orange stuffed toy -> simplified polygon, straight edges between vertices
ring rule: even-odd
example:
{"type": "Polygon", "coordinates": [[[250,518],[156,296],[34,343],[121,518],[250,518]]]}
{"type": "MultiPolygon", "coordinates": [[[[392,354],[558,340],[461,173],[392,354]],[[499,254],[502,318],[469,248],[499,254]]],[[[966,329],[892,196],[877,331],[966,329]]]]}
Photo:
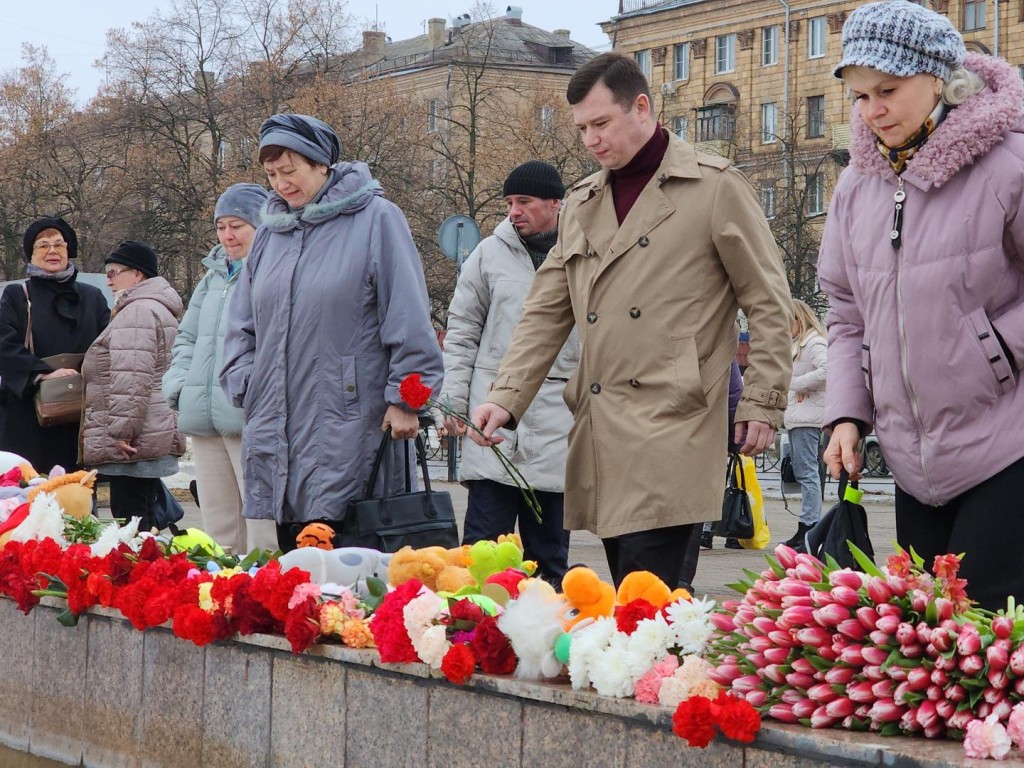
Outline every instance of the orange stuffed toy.
{"type": "Polygon", "coordinates": [[[691,600],[691,595],[687,590],[680,588],[672,590],[656,575],[648,571],[635,571],[626,575],[620,584],[615,601],[619,605],[627,605],[635,600],[642,599],[659,609],[680,599],[691,600]]]}
{"type": "Polygon", "coordinates": [[[592,569],[581,565],[568,570],[562,580],[562,591],[565,599],[570,605],[567,613],[566,630],[585,620],[612,616],[616,598],[615,588],[612,584],[602,581],[592,569]]]}

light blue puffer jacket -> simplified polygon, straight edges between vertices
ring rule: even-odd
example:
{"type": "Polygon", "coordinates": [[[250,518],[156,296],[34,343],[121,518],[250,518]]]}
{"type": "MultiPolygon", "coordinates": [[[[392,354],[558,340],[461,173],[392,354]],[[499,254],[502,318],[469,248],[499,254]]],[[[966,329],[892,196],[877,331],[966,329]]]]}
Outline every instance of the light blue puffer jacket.
{"type": "Polygon", "coordinates": [[[178,411],[178,428],[186,434],[200,436],[240,436],[243,424],[243,412],[229,402],[217,379],[223,362],[225,319],[230,298],[242,270],[238,268],[233,276],[228,276],[227,255],[218,243],[202,261],[208,270],[192,295],[172,350],[172,364],[163,379],[163,394],[169,406],[178,411]]]}

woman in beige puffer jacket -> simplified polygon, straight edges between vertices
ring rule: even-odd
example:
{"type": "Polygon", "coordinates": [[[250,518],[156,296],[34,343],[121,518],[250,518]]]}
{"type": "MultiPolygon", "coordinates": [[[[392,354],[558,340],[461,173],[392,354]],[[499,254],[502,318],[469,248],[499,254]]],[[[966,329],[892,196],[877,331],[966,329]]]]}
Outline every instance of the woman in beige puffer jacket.
{"type": "Polygon", "coordinates": [[[86,353],[82,371],[86,386],[83,428],[83,464],[97,469],[110,483],[110,513],[116,518],[141,517],[140,530],[148,530],[154,525],[153,510],[161,489],[160,478],[178,472],[177,458],[185,451],[184,435],[177,430],[175,413],[169,408],[161,392],[162,378],[170,363],[172,346],[183,311],[182,299],[164,278],[157,275],[157,255],[147,244],[126,240],[106,260],[108,282],[117,299],[111,322],[86,353]]]}

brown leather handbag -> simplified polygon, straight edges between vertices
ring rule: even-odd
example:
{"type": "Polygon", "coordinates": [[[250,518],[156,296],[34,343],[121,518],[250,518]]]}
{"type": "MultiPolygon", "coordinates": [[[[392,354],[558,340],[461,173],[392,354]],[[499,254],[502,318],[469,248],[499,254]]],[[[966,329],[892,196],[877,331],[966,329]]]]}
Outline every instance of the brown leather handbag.
{"type": "MultiPolygon", "coordinates": [[[[38,424],[43,427],[77,423],[81,420],[84,392],[83,376],[79,373],[75,375],[40,381],[34,400],[35,411],[38,424]]],[[[55,369],[68,368],[80,371],[85,355],[80,353],[65,353],[41,358],[43,362],[55,369]]],[[[22,283],[27,303],[27,321],[25,345],[31,354],[35,355],[32,334],[32,309],[27,284],[22,283]]]]}

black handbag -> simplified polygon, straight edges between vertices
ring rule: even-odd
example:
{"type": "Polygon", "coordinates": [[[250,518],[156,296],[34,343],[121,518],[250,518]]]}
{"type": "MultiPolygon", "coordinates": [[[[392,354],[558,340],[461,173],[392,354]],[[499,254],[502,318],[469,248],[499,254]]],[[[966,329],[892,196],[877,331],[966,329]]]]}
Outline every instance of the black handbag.
{"type": "Polygon", "coordinates": [[[754,538],[755,526],[749,496],[746,489],[738,454],[730,453],[727,475],[726,487],[723,502],[721,519],[716,524],[714,534],[721,537],[743,539],[754,538]]]}
{"type": "Polygon", "coordinates": [[[175,524],[184,517],[184,509],[167,487],[162,480],[158,480],[158,487],[152,513],[155,527],[159,530],[170,529],[173,535],[177,535],[175,524]]]}
{"type": "Polygon", "coordinates": [[[796,479],[791,457],[788,455],[781,459],[781,470],[780,468],[781,482],[784,484],[795,484],[799,482],[796,479]]]}
{"type": "Polygon", "coordinates": [[[860,504],[861,493],[857,487],[857,483],[849,480],[848,474],[845,469],[841,471],[839,482],[839,502],[823,515],[805,536],[805,551],[824,562],[827,556],[833,557],[840,567],[863,570],[853,555],[847,542],[852,543],[870,559],[874,560],[874,550],[869,536],[866,510],[860,504]]]}
{"type": "Polygon", "coordinates": [[[345,518],[340,527],[340,538],[343,546],[357,546],[392,553],[407,545],[417,548],[436,546],[451,548],[459,546],[459,536],[451,496],[447,491],[432,491],[422,438],[418,436],[415,443],[417,458],[423,477],[423,490],[412,491],[412,469],[407,450],[402,450],[405,457],[405,493],[391,494],[387,482],[392,476],[392,441],[389,429],[382,438],[367,485],[364,498],[350,501],[345,518]],[[373,493],[382,464],[386,480],[383,496],[374,498],[373,493]]]}

